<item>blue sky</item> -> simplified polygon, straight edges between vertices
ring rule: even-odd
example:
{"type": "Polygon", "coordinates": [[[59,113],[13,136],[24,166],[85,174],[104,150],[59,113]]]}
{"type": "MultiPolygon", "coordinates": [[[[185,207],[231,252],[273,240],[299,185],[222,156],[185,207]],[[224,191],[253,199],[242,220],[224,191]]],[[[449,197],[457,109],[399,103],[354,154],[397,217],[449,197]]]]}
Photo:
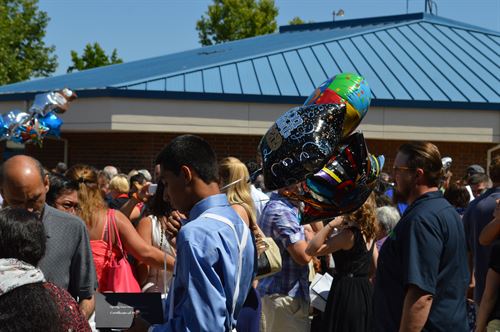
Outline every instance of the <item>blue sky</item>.
{"type": "MultiPolygon", "coordinates": [[[[46,11],[51,19],[48,26],[45,41],[51,45],[55,45],[59,64],[56,74],[63,74],[71,64],[70,51],[75,50],[81,53],[86,43],[99,42],[109,55],[114,48],[125,62],[168,54],[199,47],[198,36],[195,28],[196,22],[206,11],[211,0],[90,0],[40,0],[39,5],[42,10],[46,11]]],[[[406,13],[407,0],[345,0],[341,1],[311,0],[283,0],[274,2],[279,9],[278,25],[286,25],[293,17],[298,16],[307,21],[322,22],[331,20],[333,10],[342,8],[346,15],[336,20],[400,14],[406,13]]],[[[438,15],[500,32],[500,0],[433,0],[438,4],[438,15]]],[[[408,0],[409,12],[424,12],[424,0],[408,0]]]]}

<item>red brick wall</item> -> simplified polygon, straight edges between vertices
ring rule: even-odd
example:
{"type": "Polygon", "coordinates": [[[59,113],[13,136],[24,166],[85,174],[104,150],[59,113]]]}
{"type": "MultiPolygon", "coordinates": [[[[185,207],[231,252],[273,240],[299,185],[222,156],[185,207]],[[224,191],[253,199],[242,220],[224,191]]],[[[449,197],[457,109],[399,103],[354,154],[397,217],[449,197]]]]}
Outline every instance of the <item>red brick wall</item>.
{"type": "MultiPolygon", "coordinates": [[[[487,157],[487,150],[497,145],[493,143],[467,143],[445,142],[433,142],[438,148],[442,157],[448,156],[452,158],[453,161],[451,169],[453,176],[452,180],[457,180],[464,176],[467,166],[474,164],[478,164],[486,169],[487,157]]],[[[386,163],[384,169],[386,172],[390,173],[398,147],[407,141],[395,140],[367,140],[367,142],[370,153],[375,154],[383,154],[386,159],[386,163]]]]}
{"type": "MultiPolygon", "coordinates": [[[[108,133],[86,134],[64,134],[63,138],[68,140],[68,161],[69,165],[80,163],[90,164],[98,168],[102,168],[107,165],[114,165],[120,168],[123,173],[135,168],[152,168],[154,159],[159,151],[173,138],[179,134],[141,133],[134,134],[128,133],[108,133]]],[[[232,135],[201,135],[212,145],[220,159],[227,156],[234,156],[244,161],[255,159],[256,149],[261,137],[254,136],[232,135]]],[[[27,145],[26,153],[38,159],[48,168],[54,168],[58,161],[63,161],[64,155],[64,141],[46,140],[42,149],[32,145],[27,145]]]]}
{"type": "MultiPolygon", "coordinates": [[[[68,142],[69,164],[82,163],[87,163],[99,168],[109,164],[116,165],[125,173],[134,168],[151,168],[156,155],[176,134],[146,133],[72,133],[62,135],[68,142]]],[[[453,160],[452,171],[456,180],[463,175],[466,167],[471,164],[478,164],[486,168],[486,151],[497,144],[486,143],[463,143],[435,142],[443,156],[450,156],[453,160]]],[[[260,139],[258,136],[230,135],[211,135],[201,135],[209,141],[217,152],[219,158],[232,155],[244,161],[255,158],[256,149],[260,139]]],[[[26,153],[38,158],[46,167],[51,168],[55,166],[57,162],[63,160],[64,144],[63,140],[45,140],[43,148],[41,149],[32,145],[27,146],[26,153]]],[[[386,158],[385,172],[390,172],[397,149],[405,141],[375,140],[368,140],[369,151],[374,154],[384,154],[386,158]]]]}

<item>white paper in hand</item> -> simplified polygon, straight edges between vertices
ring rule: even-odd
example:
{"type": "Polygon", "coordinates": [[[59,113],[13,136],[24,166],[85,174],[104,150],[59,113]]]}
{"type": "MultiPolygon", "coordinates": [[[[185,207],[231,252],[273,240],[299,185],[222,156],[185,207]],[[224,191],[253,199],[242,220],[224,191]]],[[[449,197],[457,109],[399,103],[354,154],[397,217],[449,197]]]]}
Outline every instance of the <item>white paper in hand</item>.
{"type": "Polygon", "coordinates": [[[311,305],[315,308],[323,312],[325,311],[328,295],[333,281],[333,277],[330,274],[326,273],[324,275],[316,274],[312,282],[310,287],[310,291],[311,305]]]}

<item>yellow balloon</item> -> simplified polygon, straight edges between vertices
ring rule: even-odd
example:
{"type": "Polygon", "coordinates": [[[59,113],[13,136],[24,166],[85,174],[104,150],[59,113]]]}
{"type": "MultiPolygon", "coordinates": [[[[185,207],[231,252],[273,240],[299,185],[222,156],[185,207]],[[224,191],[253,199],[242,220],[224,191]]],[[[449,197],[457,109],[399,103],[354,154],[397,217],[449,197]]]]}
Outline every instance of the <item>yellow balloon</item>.
{"type": "Polygon", "coordinates": [[[361,120],[361,116],[359,112],[348,102],[345,102],[346,106],[346,113],[343,128],[342,137],[346,137],[352,133],[357,127],[359,124],[361,120]]]}

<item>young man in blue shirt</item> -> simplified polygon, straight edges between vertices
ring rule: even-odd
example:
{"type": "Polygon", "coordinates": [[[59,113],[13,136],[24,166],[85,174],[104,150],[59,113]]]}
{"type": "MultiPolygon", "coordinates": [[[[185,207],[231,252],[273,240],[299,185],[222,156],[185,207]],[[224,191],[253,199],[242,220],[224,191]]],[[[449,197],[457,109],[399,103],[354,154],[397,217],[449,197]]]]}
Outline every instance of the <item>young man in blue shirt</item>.
{"type": "Polygon", "coordinates": [[[438,188],[443,173],[440,154],[436,146],[425,142],[415,142],[402,145],[397,154],[394,164],[394,176],[398,193],[410,204],[401,219],[388,237],[381,249],[379,256],[374,294],[374,331],[468,331],[465,301],[466,290],[469,280],[464,230],[460,217],[453,207],[445,200],[438,188]]]}
{"type": "Polygon", "coordinates": [[[252,237],[247,226],[232,208],[225,195],[220,193],[218,182],[218,171],[216,155],[208,143],[202,138],[192,135],[183,135],[172,140],[158,155],[157,162],[161,167],[161,180],[165,184],[164,198],[174,208],[187,216],[176,238],[177,255],[174,276],[168,296],[165,311],[165,321],[163,325],[150,327],[151,331],[231,331],[236,325],[236,320],[250,288],[254,275],[255,252],[252,237]]]}

